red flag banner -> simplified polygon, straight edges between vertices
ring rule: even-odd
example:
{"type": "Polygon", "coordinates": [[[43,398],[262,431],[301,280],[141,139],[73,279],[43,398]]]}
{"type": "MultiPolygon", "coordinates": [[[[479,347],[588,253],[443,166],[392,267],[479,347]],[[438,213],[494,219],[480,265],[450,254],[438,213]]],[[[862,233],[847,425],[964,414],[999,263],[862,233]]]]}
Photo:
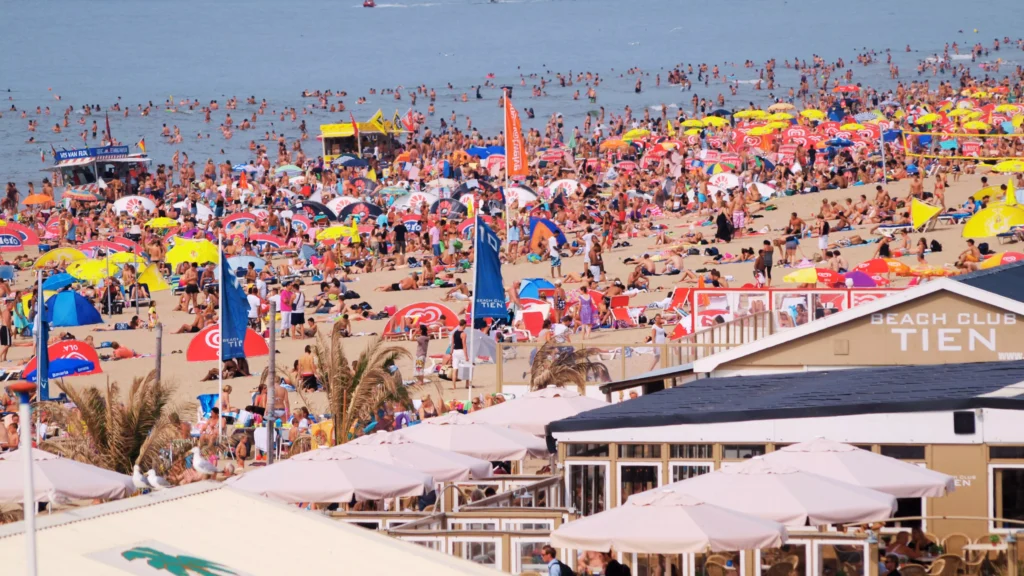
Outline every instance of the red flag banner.
{"type": "Polygon", "coordinates": [[[524,140],[522,136],[520,115],[513,105],[510,99],[506,93],[504,110],[505,114],[505,140],[507,171],[508,176],[527,176],[528,170],[524,140]]]}

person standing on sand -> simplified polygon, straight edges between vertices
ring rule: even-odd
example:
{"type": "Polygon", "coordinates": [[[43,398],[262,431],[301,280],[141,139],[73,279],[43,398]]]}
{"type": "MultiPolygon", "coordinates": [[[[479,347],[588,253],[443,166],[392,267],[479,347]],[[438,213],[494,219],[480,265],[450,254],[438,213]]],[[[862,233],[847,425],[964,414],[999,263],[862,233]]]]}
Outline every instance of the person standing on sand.
{"type": "Polygon", "coordinates": [[[13,319],[12,310],[15,303],[5,301],[0,308],[0,362],[7,362],[9,350],[13,343],[13,319]]]}

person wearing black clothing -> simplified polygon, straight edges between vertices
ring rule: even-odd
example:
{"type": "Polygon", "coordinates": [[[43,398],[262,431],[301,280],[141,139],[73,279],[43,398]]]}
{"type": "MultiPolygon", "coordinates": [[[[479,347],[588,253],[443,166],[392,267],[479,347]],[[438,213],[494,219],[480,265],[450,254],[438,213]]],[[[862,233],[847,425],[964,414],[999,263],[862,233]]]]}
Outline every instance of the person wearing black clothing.
{"type": "Polygon", "coordinates": [[[601,553],[606,562],[605,568],[603,572],[604,576],[632,576],[631,569],[627,566],[623,565],[615,559],[608,553],[601,553]]]}
{"type": "Polygon", "coordinates": [[[399,221],[393,228],[393,235],[394,233],[393,243],[394,253],[404,255],[406,251],[406,237],[407,229],[403,221],[399,221]]]}
{"type": "Polygon", "coordinates": [[[451,335],[452,341],[452,347],[453,389],[458,389],[459,371],[464,365],[469,365],[468,360],[466,334],[467,324],[465,319],[461,320],[457,329],[453,331],[451,335]]]}

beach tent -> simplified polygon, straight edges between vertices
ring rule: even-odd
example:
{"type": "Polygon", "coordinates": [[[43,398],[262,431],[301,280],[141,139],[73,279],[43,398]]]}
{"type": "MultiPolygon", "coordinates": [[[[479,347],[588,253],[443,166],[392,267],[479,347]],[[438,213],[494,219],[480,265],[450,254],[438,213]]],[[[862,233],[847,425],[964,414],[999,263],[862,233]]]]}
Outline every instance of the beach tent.
{"type": "Polygon", "coordinates": [[[556,287],[549,280],[541,278],[527,278],[522,281],[519,293],[520,298],[524,298],[541,299],[539,293],[540,290],[552,290],[556,287]]]}
{"type": "Polygon", "coordinates": [[[402,332],[406,324],[405,317],[412,317],[414,325],[425,324],[429,325],[434,324],[442,325],[451,331],[459,326],[459,318],[457,314],[444,304],[433,302],[419,302],[402,307],[390,318],[385,327],[383,334],[386,336],[390,334],[402,332]]]}
{"type": "Polygon", "coordinates": [[[160,273],[157,266],[153,265],[154,266],[148,266],[142,274],[138,278],[138,282],[146,285],[151,293],[170,289],[169,285],[164,279],[160,273]]]}
{"type": "Polygon", "coordinates": [[[91,303],[78,293],[71,291],[55,294],[46,301],[46,321],[53,327],[70,327],[103,323],[101,315],[91,303]]]}
{"type": "Polygon", "coordinates": [[[530,251],[536,253],[546,253],[548,238],[555,237],[559,246],[566,244],[567,240],[559,227],[552,220],[541,218],[531,217],[529,223],[529,238],[530,251]]]}
{"type": "MultiPolygon", "coordinates": [[[[210,361],[218,359],[218,351],[220,344],[220,325],[211,325],[198,332],[191,341],[186,351],[186,361],[191,362],[210,361]]],[[[270,351],[266,341],[253,329],[247,327],[243,345],[245,358],[268,355],[270,351]]]]}

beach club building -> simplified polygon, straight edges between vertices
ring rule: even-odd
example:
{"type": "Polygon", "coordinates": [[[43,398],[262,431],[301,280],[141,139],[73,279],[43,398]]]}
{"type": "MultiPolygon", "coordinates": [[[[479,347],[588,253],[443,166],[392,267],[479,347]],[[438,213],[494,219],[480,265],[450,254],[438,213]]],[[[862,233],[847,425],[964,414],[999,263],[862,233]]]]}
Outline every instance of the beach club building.
{"type": "Polygon", "coordinates": [[[1024,303],[1018,296],[1024,293],[1023,266],[997,273],[982,273],[935,281],[676,367],[662,369],[602,387],[606,392],[643,385],[643,396],[552,423],[548,429],[549,446],[557,441],[558,457],[564,468],[568,505],[587,515],[622,504],[630,495],[700,474],[795,443],[822,438],[851,444],[949,474],[956,479],[957,491],[942,498],[901,499],[893,528],[919,526],[940,540],[951,535],[977,539],[1024,528],[1024,303]]]}

